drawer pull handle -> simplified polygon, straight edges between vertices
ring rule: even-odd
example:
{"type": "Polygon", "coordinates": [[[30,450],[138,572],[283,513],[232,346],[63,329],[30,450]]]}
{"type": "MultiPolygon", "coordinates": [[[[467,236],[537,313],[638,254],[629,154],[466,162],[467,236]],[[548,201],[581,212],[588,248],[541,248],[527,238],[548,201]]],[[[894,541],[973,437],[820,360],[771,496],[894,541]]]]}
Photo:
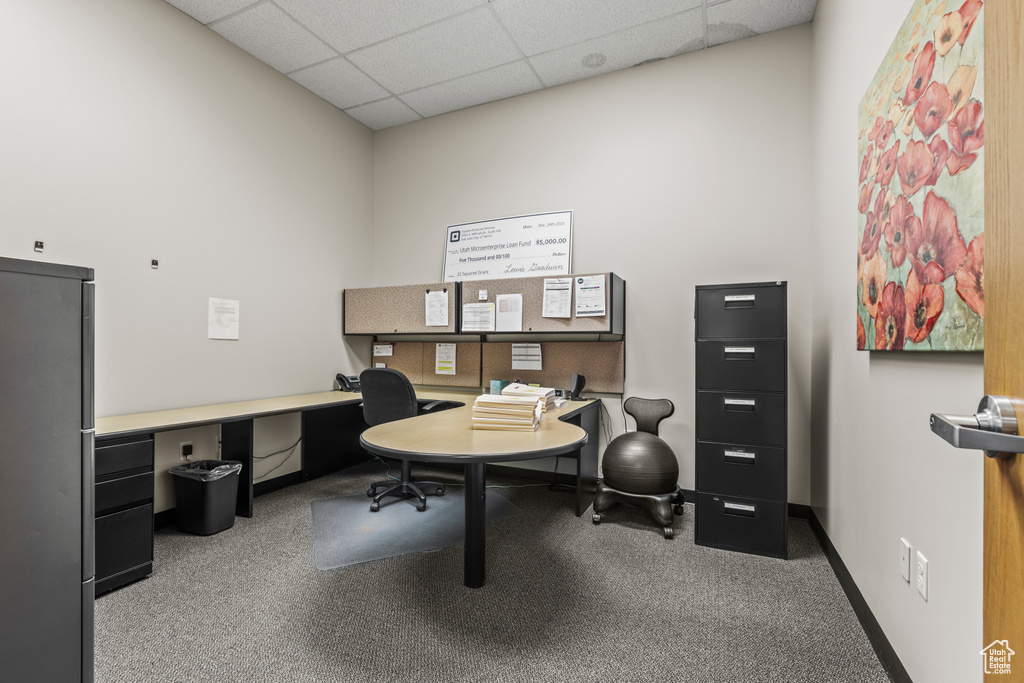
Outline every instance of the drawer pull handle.
{"type": "Polygon", "coordinates": [[[724,504],[724,513],[728,515],[752,518],[755,516],[756,507],[752,505],[748,505],[726,502],[724,504]]]}
{"type": "Polygon", "coordinates": [[[754,412],[756,409],[756,401],[751,399],[727,399],[723,399],[725,411],[734,412],[754,412]]]}
{"type": "Polygon", "coordinates": [[[736,451],[724,450],[723,454],[725,462],[731,464],[752,465],[756,465],[756,453],[752,453],[741,451],[736,451]]]}
{"type": "Polygon", "coordinates": [[[756,294],[743,294],[741,295],[728,295],[724,297],[724,306],[726,309],[735,308],[754,308],[756,304],[756,294]]]}
{"type": "Polygon", "coordinates": [[[724,347],[723,350],[725,360],[755,360],[756,352],[756,347],[724,347]]]}

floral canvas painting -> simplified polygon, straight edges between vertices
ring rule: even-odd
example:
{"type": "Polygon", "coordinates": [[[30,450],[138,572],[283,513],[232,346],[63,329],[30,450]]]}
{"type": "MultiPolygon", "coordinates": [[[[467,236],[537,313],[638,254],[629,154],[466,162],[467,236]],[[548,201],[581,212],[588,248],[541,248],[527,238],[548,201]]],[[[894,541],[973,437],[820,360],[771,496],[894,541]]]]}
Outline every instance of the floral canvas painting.
{"type": "Polygon", "coordinates": [[[983,349],[984,176],[983,0],[916,0],[859,107],[858,266],[857,349],[923,351],[974,351],[983,349]]]}

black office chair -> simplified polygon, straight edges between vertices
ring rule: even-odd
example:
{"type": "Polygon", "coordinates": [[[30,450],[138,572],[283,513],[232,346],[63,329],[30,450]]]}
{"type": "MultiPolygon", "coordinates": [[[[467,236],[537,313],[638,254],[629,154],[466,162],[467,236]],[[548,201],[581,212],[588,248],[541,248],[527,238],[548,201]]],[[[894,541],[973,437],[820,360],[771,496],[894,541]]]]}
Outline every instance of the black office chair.
{"type": "Polygon", "coordinates": [[[661,421],[674,413],[674,405],[667,399],[649,399],[630,397],[623,405],[624,410],[636,420],[637,431],[619,435],[607,445],[602,461],[603,479],[599,480],[593,505],[593,524],[599,524],[603,513],[617,503],[628,503],[646,508],[662,527],[665,538],[673,538],[673,514],[683,514],[683,493],[677,483],[679,470],[677,459],[668,444],[658,437],[658,427],[661,421]]]}
{"type": "MultiPolygon", "coordinates": [[[[367,368],[360,375],[364,421],[371,426],[412,417],[431,410],[445,402],[436,400],[420,408],[411,382],[402,372],[388,368],[367,368]]],[[[410,462],[403,459],[401,480],[397,482],[392,479],[373,483],[367,490],[367,495],[373,498],[370,508],[371,512],[379,511],[381,500],[388,496],[399,496],[405,499],[416,497],[418,511],[426,510],[426,495],[444,495],[445,487],[444,483],[425,481],[413,482],[410,471],[410,462]],[[388,487],[378,494],[377,488],[388,487]]]]}

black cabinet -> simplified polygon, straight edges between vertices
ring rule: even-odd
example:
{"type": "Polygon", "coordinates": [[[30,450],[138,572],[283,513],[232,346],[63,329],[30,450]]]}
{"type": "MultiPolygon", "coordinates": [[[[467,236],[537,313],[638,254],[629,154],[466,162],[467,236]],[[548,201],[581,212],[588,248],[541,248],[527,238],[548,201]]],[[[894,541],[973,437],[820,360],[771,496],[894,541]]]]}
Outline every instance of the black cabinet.
{"type": "Polygon", "coordinates": [[[785,558],[787,554],[787,293],[785,282],[697,286],[695,302],[696,360],[696,496],[695,542],[702,545],[785,558]]]}
{"type": "Polygon", "coordinates": [[[152,573],[153,559],[153,533],[154,451],[152,438],[142,438],[98,440],[95,452],[95,541],[96,595],[104,593],[152,573]]]}

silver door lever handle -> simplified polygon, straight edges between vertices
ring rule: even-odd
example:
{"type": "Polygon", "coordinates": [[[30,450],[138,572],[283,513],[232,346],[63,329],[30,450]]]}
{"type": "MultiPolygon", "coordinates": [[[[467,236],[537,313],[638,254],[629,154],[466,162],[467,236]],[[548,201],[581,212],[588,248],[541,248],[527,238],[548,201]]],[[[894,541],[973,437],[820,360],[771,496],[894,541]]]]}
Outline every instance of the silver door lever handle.
{"type": "Polygon", "coordinates": [[[1006,454],[1024,453],[1024,436],[1018,436],[1018,427],[1015,410],[1010,399],[1000,396],[985,396],[979,404],[978,412],[971,416],[932,414],[930,418],[931,430],[956,448],[983,450],[988,457],[996,457],[1006,454]]]}

